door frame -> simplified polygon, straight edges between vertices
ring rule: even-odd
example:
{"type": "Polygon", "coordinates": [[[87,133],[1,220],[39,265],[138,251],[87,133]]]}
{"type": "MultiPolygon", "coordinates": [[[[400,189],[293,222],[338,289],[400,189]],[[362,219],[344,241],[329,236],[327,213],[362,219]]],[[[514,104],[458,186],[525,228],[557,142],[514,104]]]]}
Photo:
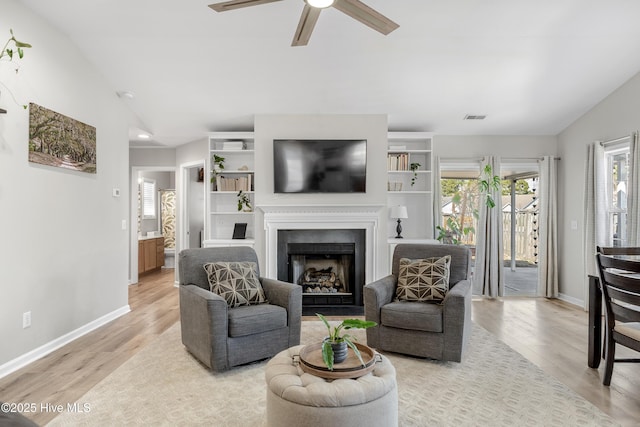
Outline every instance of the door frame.
{"type": "MultiPolygon", "coordinates": [[[[176,237],[176,245],[175,284],[179,283],[179,271],[178,255],[181,250],[189,247],[188,241],[189,209],[189,173],[192,168],[204,168],[206,171],[206,161],[202,159],[194,161],[179,164],[179,190],[177,194],[178,207],[179,206],[177,219],[178,225],[177,229],[178,233],[176,237]]],[[[205,182],[203,188],[203,199],[202,210],[204,225],[205,237],[207,232],[208,224],[206,213],[206,206],[207,202],[206,191],[208,187],[205,182]]],[[[207,174],[205,174],[205,181],[206,181],[207,174]]]]}
{"type": "MultiPolygon", "coordinates": [[[[177,168],[170,166],[131,166],[130,185],[130,212],[129,225],[130,237],[129,278],[129,285],[138,283],[139,278],[138,265],[138,235],[137,222],[138,218],[137,214],[138,200],[138,176],[139,172],[175,172],[177,168]]],[[[174,181],[178,179],[175,177],[174,181]]]]}

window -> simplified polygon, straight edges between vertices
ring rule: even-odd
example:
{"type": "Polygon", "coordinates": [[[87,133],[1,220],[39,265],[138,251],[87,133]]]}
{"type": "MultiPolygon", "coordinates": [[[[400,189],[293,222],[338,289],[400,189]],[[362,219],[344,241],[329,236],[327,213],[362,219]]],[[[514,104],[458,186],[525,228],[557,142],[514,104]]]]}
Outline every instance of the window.
{"type": "Polygon", "coordinates": [[[156,181],[151,179],[144,178],[142,182],[142,219],[156,219],[156,181]]]}
{"type": "Polygon", "coordinates": [[[627,206],[627,181],[629,169],[629,157],[630,151],[628,143],[622,146],[618,145],[611,148],[605,148],[605,166],[607,206],[607,217],[610,239],[610,243],[614,246],[626,246],[627,206]]]}
{"type": "Polygon", "coordinates": [[[441,161],[440,169],[441,179],[440,183],[442,196],[441,205],[441,216],[442,222],[438,225],[439,239],[446,243],[459,243],[474,246],[475,242],[478,214],[479,193],[478,180],[480,173],[480,162],[451,162],[441,161]]]}

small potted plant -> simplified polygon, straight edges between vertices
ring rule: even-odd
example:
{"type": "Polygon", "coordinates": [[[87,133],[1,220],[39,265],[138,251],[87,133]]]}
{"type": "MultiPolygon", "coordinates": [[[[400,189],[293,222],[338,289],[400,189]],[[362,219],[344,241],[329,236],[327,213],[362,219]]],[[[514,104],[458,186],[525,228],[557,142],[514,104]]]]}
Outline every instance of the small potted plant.
{"type": "Polygon", "coordinates": [[[225,162],[225,158],[214,153],[213,158],[213,167],[211,179],[211,183],[213,184],[213,189],[215,192],[216,179],[217,175],[225,169],[224,162],[225,162]]]}
{"type": "Polygon", "coordinates": [[[411,163],[410,165],[410,169],[413,173],[413,175],[411,179],[411,184],[412,188],[414,186],[416,182],[418,177],[417,172],[421,165],[420,163],[411,163]]]}
{"type": "Polygon", "coordinates": [[[327,328],[329,336],[324,339],[322,345],[322,354],[323,360],[329,370],[332,371],[334,364],[343,362],[347,356],[348,348],[352,349],[362,365],[366,366],[359,351],[353,341],[357,339],[342,330],[357,329],[366,329],[372,327],[377,326],[376,322],[357,319],[345,319],[338,326],[331,327],[327,320],[322,314],[315,313],[320,318],[327,328]]]}

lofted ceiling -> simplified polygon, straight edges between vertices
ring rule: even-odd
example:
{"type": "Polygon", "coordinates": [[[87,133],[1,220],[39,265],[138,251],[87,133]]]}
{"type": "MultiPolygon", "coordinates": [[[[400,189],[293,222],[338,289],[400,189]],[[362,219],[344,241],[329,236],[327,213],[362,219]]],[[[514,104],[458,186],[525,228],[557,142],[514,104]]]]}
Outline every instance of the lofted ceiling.
{"type": "Polygon", "coordinates": [[[362,0],[401,26],[386,37],[332,8],[323,10],[307,47],[290,47],[304,4],[303,0],[285,0],[217,14],[208,7],[212,0],[20,0],[67,35],[101,71],[115,92],[133,92],[134,99],[122,98],[132,112],[131,145],[174,146],[199,139],[208,131],[252,130],[254,114],[387,114],[391,130],[431,131],[440,134],[473,135],[556,135],[640,70],[640,1],[634,0],[436,0],[362,0]],[[136,140],[140,129],[154,134],[150,141],[136,140]],[[485,120],[463,120],[466,114],[487,116],[485,120]]]}

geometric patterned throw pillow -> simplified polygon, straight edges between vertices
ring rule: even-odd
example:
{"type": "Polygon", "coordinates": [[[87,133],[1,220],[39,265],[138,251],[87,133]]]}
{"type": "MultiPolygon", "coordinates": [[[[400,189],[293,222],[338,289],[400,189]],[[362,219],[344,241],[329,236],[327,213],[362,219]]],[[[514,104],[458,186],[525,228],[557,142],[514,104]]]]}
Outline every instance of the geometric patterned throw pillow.
{"type": "Polygon", "coordinates": [[[243,305],[247,305],[258,304],[266,302],[264,292],[256,274],[257,265],[253,262],[215,262],[213,263],[208,263],[203,266],[207,274],[211,292],[217,294],[226,300],[229,307],[235,307],[243,305]]]}
{"type": "Polygon", "coordinates": [[[412,260],[405,258],[401,258],[399,264],[399,270],[398,283],[396,293],[398,300],[415,301],[442,302],[444,299],[449,289],[450,263],[451,259],[450,254],[440,258],[436,257],[423,259],[412,260]]]}

